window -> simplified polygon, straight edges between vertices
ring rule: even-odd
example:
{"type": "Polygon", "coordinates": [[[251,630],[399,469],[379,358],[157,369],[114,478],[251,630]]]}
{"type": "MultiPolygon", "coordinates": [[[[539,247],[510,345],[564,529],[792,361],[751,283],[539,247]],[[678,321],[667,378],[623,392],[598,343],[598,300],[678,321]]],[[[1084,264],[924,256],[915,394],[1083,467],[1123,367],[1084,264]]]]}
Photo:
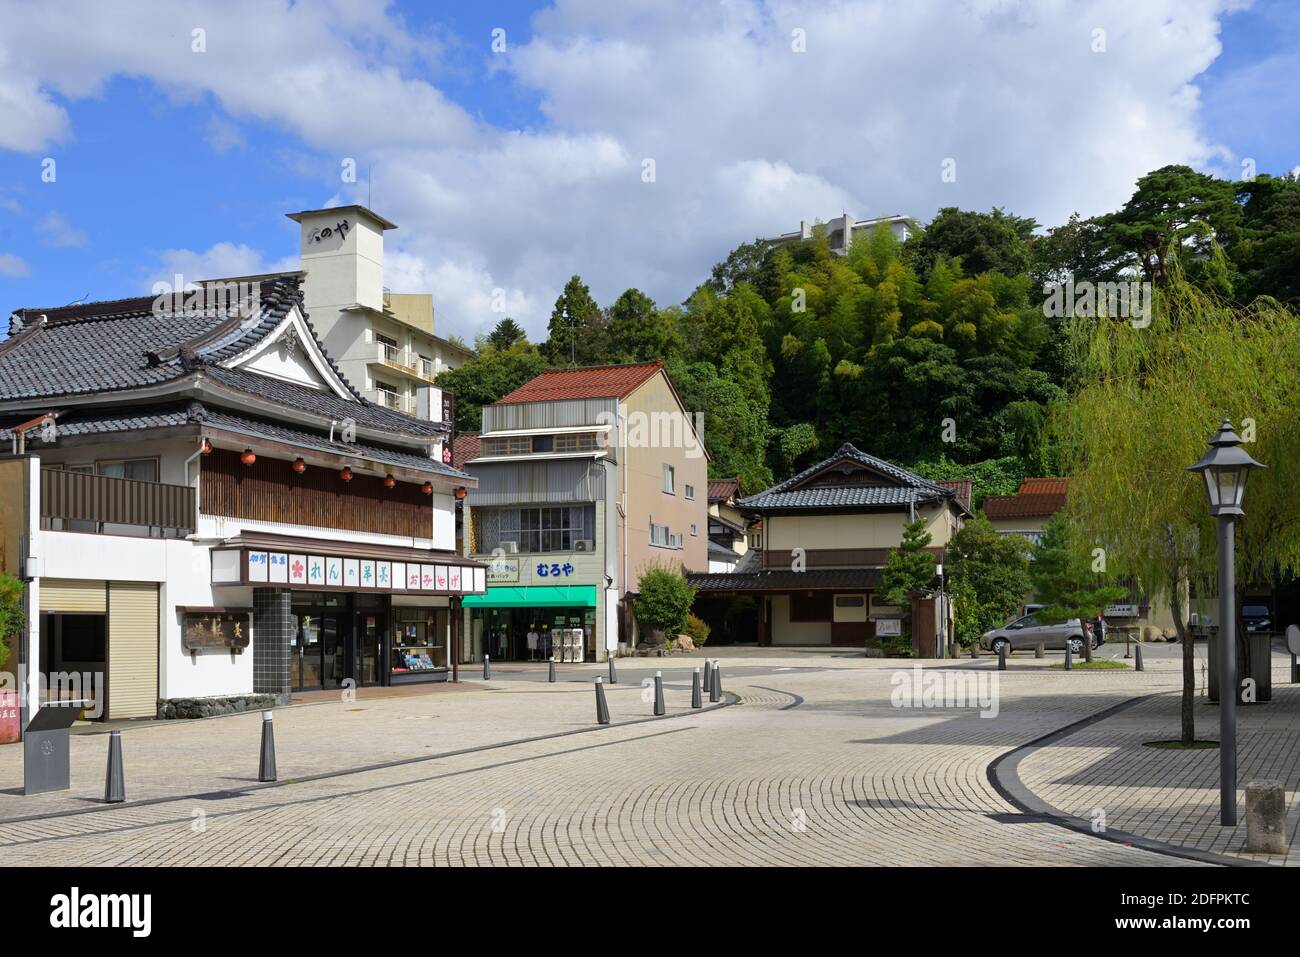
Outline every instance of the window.
{"type": "Polygon", "coordinates": [[[111,461],[103,461],[96,463],[97,472],[101,475],[143,481],[158,482],[158,459],[142,459],[111,461]]]}
{"type": "Polygon", "coordinates": [[[690,524],[690,533],[692,537],[697,537],[697,528],[696,524],[690,524]]]}
{"type": "Polygon", "coordinates": [[[537,435],[532,437],[532,453],[547,453],[552,451],[553,447],[554,436],[548,435],[537,435]]]}
{"type": "Polygon", "coordinates": [[[790,622],[830,622],[832,618],[832,597],[830,593],[822,593],[811,592],[792,594],[790,598],[790,622]]]}
{"type": "Polygon", "coordinates": [[[694,486],[690,484],[686,484],[684,487],[684,494],[686,499],[691,500],[695,499],[695,493],[694,486]]]}
{"type": "Polygon", "coordinates": [[[532,437],[526,436],[510,436],[512,437],[491,438],[483,439],[481,447],[483,454],[491,456],[520,455],[530,454],[533,449],[532,437]]]}
{"type": "Polygon", "coordinates": [[[401,405],[401,391],[395,386],[380,380],[375,380],[375,387],[379,395],[380,404],[393,409],[398,409],[401,405]]]}
{"type": "Polygon", "coordinates": [[[531,508],[483,509],[479,517],[480,553],[490,553],[506,541],[515,541],[520,552],[574,551],[577,541],[595,541],[595,505],[586,505],[531,508]]]}
{"type": "Polygon", "coordinates": [[[675,471],[673,466],[668,464],[663,464],[663,492],[669,494],[675,494],[675,471]]]}
{"type": "Polygon", "coordinates": [[[762,532],[756,531],[751,534],[751,548],[762,550],[762,532]]]}
{"type": "Polygon", "coordinates": [[[651,523],[650,528],[650,544],[661,547],[670,547],[671,537],[668,526],[651,523]]]}
{"type": "Polygon", "coordinates": [[[554,440],[554,449],[557,453],[593,451],[597,448],[596,434],[589,433],[570,433],[555,435],[554,440]]]}

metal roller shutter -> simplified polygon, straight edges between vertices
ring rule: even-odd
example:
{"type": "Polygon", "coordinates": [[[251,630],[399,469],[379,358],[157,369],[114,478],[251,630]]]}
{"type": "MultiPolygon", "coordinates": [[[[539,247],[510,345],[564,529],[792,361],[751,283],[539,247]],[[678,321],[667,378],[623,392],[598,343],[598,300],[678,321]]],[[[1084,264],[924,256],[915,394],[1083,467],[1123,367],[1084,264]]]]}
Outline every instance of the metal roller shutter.
{"type": "Polygon", "coordinates": [[[155,717],[157,706],[159,637],[159,617],[158,586],[154,583],[128,583],[110,582],[109,587],[108,620],[108,643],[107,718],[155,717]]]}
{"type": "Polygon", "coordinates": [[[104,581],[43,578],[39,580],[39,608],[41,612],[90,613],[105,613],[107,609],[106,585],[104,581]]]}

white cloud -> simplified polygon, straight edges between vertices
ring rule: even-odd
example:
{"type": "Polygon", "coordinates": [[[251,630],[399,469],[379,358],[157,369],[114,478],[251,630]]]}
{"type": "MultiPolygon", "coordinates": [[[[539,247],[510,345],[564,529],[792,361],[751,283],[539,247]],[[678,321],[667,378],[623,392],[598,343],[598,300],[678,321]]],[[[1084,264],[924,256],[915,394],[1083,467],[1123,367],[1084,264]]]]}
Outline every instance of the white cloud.
{"type": "Polygon", "coordinates": [[[188,284],[212,279],[254,275],[299,269],[299,260],[297,256],[283,258],[271,263],[265,261],[262,254],[246,245],[220,241],[202,252],[186,249],[169,249],[159,253],[156,262],[148,268],[140,286],[150,292],[155,282],[166,282],[173,288],[183,288],[188,284]]]}
{"type": "Polygon", "coordinates": [[[59,248],[84,246],[87,240],[86,233],[69,222],[59,213],[51,211],[36,224],[36,231],[47,245],[59,248]]]}
{"type": "Polygon", "coordinates": [[[24,278],[30,276],[30,269],[26,262],[16,255],[9,253],[0,253],[0,275],[9,278],[24,278]]]}
{"type": "MultiPolygon", "coordinates": [[[[322,170],[351,155],[376,168],[375,206],[402,228],[388,236],[390,289],[434,293],[440,332],[470,336],[496,322],[491,292],[502,289],[511,315],[542,336],[554,295],[572,273],[580,273],[603,303],[635,285],[665,303],[683,298],[737,242],[795,229],[801,219],[902,213],[927,218],[940,206],[1003,207],[1046,224],[1114,208],[1127,198],[1138,175],[1168,163],[1213,164],[1227,154],[1201,130],[1197,77],[1219,53],[1218,29],[1227,0],[1093,0],[1079,3],[934,0],[699,4],[669,0],[605,4],[563,0],[534,17],[531,40],[497,57],[482,38],[484,72],[503,72],[540,101],[546,123],[526,131],[497,130],[477,120],[422,78],[440,69],[441,47],[408,33],[399,17],[350,0],[277,6],[245,2],[109,9],[98,3],[31,5],[0,35],[0,108],[33,118],[11,130],[0,121],[0,144],[30,150],[71,133],[53,96],[90,97],[118,72],[146,76],[178,100],[209,94],[229,117],[282,126],[323,157],[322,170]],[[190,53],[190,29],[207,24],[207,54],[190,53]],[[940,181],[941,162],[956,160],[957,182],[940,181]],[[655,159],[656,182],[641,181],[645,158],[655,159]],[[806,53],[790,49],[795,28],[806,36],[806,53]],[[1105,30],[1105,52],[1092,52],[1097,29],[1105,30]]],[[[209,275],[259,271],[260,255],[225,242],[203,253],[168,251],[209,275]]],[[[333,198],[366,202],[364,183],[333,198]]],[[[319,181],[322,201],[339,187],[319,181]]]]}

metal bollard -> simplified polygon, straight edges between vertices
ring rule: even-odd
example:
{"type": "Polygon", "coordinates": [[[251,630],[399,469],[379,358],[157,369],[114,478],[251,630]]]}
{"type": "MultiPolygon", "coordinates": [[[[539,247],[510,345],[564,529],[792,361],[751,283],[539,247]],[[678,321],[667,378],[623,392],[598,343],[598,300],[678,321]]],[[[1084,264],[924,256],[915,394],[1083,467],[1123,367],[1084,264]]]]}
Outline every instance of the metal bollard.
{"type": "Polygon", "coordinates": [[[114,730],[110,735],[105,791],[105,803],[120,803],[126,801],[125,792],[124,771],[120,731],[114,730]]]}
{"type": "Polygon", "coordinates": [[[1044,659],[1045,655],[1045,644],[1042,642],[1038,642],[1035,647],[1035,659],[1044,659]]]}
{"type": "Polygon", "coordinates": [[[556,670],[556,663],[553,655],[549,660],[549,664],[548,683],[554,683],[557,681],[556,670]]]}
{"type": "Polygon", "coordinates": [[[491,671],[490,656],[486,654],[484,655],[483,670],[483,680],[486,681],[491,680],[491,671]]]}
{"type": "Polygon", "coordinates": [[[704,664],[702,689],[704,693],[710,693],[712,681],[712,659],[706,657],[704,664]]]}
{"type": "Polygon", "coordinates": [[[1143,649],[1141,644],[1139,644],[1134,647],[1135,661],[1135,671],[1144,671],[1143,649]]]}
{"type": "Polygon", "coordinates": [[[1073,665],[1071,645],[1068,639],[1065,646],[1064,670],[1072,670],[1073,665]]]}
{"type": "Polygon", "coordinates": [[[971,659],[978,659],[980,656],[980,649],[978,644],[972,643],[969,649],[971,659]]]}
{"type": "Polygon", "coordinates": [[[260,756],[258,778],[259,782],[273,782],[277,780],[277,776],[273,724],[273,711],[267,710],[262,712],[262,727],[260,756]]]}
{"type": "Polygon", "coordinates": [[[654,701],[653,714],[660,717],[666,713],[664,703],[662,671],[657,671],[654,678],[654,701]]]}
{"type": "Polygon", "coordinates": [[[998,646],[998,670],[1003,671],[1007,670],[1006,657],[1006,651],[1007,645],[1004,643],[998,646]]]}
{"type": "Polygon", "coordinates": [[[1246,785],[1246,799],[1247,851],[1254,853],[1287,854],[1286,803],[1285,789],[1280,782],[1272,780],[1252,781],[1246,785]]]}
{"type": "Polygon", "coordinates": [[[608,656],[609,683],[613,684],[617,683],[617,675],[615,667],[614,655],[611,652],[608,656]]]}
{"type": "Polygon", "coordinates": [[[709,692],[709,699],[712,704],[721,701],[721,688],[720,667],[716,661],[713,663],[712,676],[709,692]]]}
{"type": "Polygon", "coordinates": [[[702,707],[701,672],[699,668],[695,668],[693,672],[692,679],[691,709],[698,709],[702,707]]]}
{"type": "Polygon", "coordinates": [[[604,691],[603,678],[598,675],[595,680],[596,708],[597,722],[600,724],[610,724],[610,718],[604,691]]]}

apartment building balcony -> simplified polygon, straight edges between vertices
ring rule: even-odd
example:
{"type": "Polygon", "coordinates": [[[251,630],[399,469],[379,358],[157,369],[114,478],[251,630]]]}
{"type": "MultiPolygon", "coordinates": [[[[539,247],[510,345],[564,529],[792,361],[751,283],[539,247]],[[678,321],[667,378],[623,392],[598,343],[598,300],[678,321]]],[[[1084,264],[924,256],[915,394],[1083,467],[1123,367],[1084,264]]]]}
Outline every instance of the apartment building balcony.
{"type": "Polygon", "coordinates": [[[410,350],[400,348],[385,342],[377,342],[376,347],[376,357],[371,363],[396,372],[423,383],[432,384],[437,373],[436,363],[410,350]]]}
{"type": "Polygon", "coordinates": [[[42,468],[40,476],[40,513],[42,530],[68,531],[153,537],[180,537],[195,531],[196,493],[192,487],[56,469],[42,468]]]}
{"type": "Polygon", "coordinates": [[[381,389],[375,391],[375,402],[382,407],[410,415],[416,414],[416,402],[414,397],[400,395],[381,389]]]}

